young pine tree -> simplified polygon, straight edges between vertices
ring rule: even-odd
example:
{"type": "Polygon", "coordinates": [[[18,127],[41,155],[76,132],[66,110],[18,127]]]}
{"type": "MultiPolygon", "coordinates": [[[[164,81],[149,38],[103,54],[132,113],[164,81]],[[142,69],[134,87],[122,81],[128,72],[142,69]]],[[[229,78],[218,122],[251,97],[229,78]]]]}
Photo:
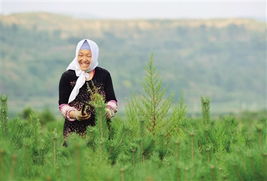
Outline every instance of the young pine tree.
{"type": "Polygon", "coordinates": [[[4,136],[5,134],[6,136],[7,130],[7,119],[8,121],[7,112],[7,96],[3,95],[0,96],[1,101],[0,112],[1,110],[0,115],[0,126],[2,130],[1,130],[4,136]]]}
{"type": "Polygon", "coordinates": [[[165,94],[165,90],[163,89],[161,80],[159,79],[159,75],[158,75],[154,66],[154,62],[153,57],[152,55],[148,64],[145,69],[146,70],[146,74],[143,86],[144,90],[144,96],[141,98],[140,103],[138,107],[138,111],[141,117],[140,119],[146,120],[145,121],[147,130],[154,135],[160,132],[161,125],[162,126],[164,126],[164,121],[165,121],[171,105],[171,102],[167,99],[164,98],[165,94]]]}

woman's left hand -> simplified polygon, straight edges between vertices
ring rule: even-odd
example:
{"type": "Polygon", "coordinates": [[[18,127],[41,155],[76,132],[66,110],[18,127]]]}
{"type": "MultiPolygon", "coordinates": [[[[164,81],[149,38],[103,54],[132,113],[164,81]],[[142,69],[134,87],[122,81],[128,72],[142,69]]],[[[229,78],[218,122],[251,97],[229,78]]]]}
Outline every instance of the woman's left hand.
{"type": "Polygon", "coordinates": [[[79,121],[89,119],[91,115],[87,113],[84,113],[84,115],[81,111],[75,110],[70,112],[72,118],[73,118],[79,121]]]}
{"type": "Polygon", "coordinates": [[[109,108],[104,109],[106,110],[106,115],[107,119],[110,119],[115,116],[115,112],[111,109],[109,108]]]}

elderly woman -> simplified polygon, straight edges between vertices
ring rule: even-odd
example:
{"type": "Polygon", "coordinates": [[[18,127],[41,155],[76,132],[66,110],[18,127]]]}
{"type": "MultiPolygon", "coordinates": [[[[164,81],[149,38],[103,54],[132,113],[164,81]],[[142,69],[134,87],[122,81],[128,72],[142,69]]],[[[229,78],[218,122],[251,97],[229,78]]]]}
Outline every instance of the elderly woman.
{"type": "Polygon", "coordinates": [[[106,105],[106,114],[107,120],[111,119],[117,111],[117,99],[116,99],[110,74],[108,71],[98,66],[98,61],[99,49],[97,45],[94,41],[87,39],[83,39],[77,44],[75,57],[72,62],[68,66],[66,71],[62,74],[59,85],[59,109],[65,119],[63,134],[65,142],[68,135],[73,132],[77,133],[80,135],[84,135],[88,126],[95,126],[95,112],[94,107],[88,104],[92,91],[89,91],[96,88],[104,97],[106,105]],[[82,110],[85,106],[86,104],[86,109],[82,110]]]}

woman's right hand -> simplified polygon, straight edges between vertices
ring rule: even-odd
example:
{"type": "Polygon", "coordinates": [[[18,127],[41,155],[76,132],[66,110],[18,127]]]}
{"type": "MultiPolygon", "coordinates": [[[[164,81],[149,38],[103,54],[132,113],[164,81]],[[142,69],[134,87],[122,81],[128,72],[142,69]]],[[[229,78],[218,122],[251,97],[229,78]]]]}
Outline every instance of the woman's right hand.
{"type": "Polygon", "coordinates": [[[85,112],[83,115],[82,112],[77,110],[74,110],[70,112],[70,117],[77,120],[82,121],[80,120],[85,120],[89,119],[91,115],[85,112]]]}

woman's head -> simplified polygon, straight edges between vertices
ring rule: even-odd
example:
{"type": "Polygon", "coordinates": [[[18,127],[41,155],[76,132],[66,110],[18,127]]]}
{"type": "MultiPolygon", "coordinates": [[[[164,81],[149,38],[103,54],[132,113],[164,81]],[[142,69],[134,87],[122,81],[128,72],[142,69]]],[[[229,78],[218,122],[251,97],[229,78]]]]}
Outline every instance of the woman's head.
{"type": "Polygon", "coordinates": [[[93,41],[89,39],[84,39],[80,41],[79,41],[76,47],[75,57],[72,62],[71,62],[67,68],[67,70],[75,70],[76,75],[79,76],[81,71],[89,72],[93,70],[98,66],[98,62],[99,50],[98,45],[93,41]]]}
{"type": "Polygon", "coordinates": [[[80,41],[79,41],[76,47],[75,57],[71,63],[68,66],[66,70],[74,70],[77,77],[79,77],[77,80],[75,85],[69,97],[68,103],[74,100],[77,95],[78,95],[79,91],[80,88],[84,85],[86,78],[89,75],[84,72],[89,72],[93,70],[98,66],[98,62],[99,50],[98,45],[93,41],[88,39],[84,39],[80,41]]]}
{"type": "Polygon", "coordinates": [[[78,53],[77,60],[79,64],[82,71],[84,71],[88,70],[92,61],[92,52],[90,48],[90,46],[87,41],[88,40],[85,40],[78,53]]]}

